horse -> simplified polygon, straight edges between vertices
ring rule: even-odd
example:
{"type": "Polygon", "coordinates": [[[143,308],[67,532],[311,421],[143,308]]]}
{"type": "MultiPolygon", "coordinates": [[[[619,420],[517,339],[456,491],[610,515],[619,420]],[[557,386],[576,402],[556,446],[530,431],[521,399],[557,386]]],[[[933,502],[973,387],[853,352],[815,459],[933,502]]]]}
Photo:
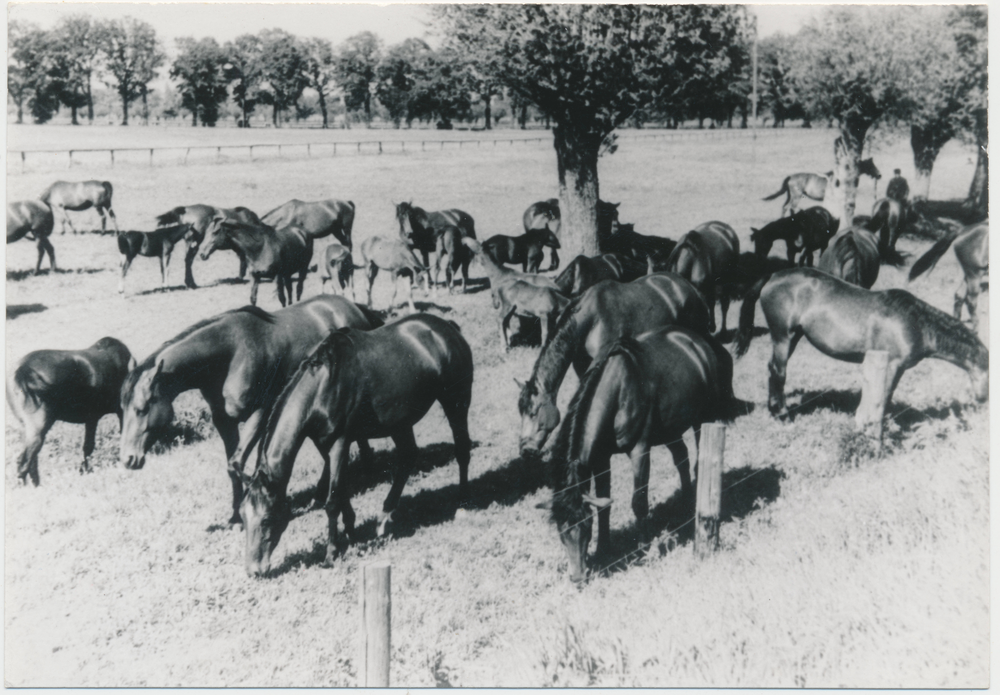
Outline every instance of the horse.
{"type": "Polygon", "coordinates": [[[785,241],[788,261],[794,263],[797,253],[801,251],[799,265],[813,267],[813,253],[818,250],[821,254],[827,249],[829,241],[839,228],[840,221],[822,206],[815,206],[804,210],[797,211],[788,217],[783,217],[769,223],[760,229],[751,227],[751,240],[755,246],[755,251],[759,257],[766,259],[776,239],[785,241]]]}
{"type": "MultiPolygon", "coordinates": [[[[709,331],[714,332],[716,327],[714,315],[717,287],[729,279],[734,271],[739,254],[739,242],[735,232],[729,225],[718,221],[710,221],[700,225],[682,236],[667,261],[667,270],[687,279],[704,297],[709,307],[709,331]]],[[[727,293],[721,292],[719,297],[722,317],[721,332],[725,331],[729,301],[727,293]]]]}
{"type": "Polygon", "coordinates": [[[330,243],[324,251],[324,260],[322,266],[322,291],[326,294],[327,283],[332,280],[337,281],[332,285],[335,293],[338,283],[342,294],[346,291],[348,284],[350,284],[353,299],[355,297],[353,277],[354,273],[354,266],[351,251],[346,247],[337,243],[330,243]]]}
{"type": "Polygon", "coordinates": [[[817,268],[832,276],[866,289],[870,289],[878,278],[880,267],[880,257],[878,243],[873,233],[862,227],[851,227],[838,233],[827,250],[821,256],[817,268]]]}
{"type": "MultiPolygon", "coordinates": [[[[434,254],[436,266],[438,258],[444,251],[441,238],[446,226],[456,226],[460,231],[463,238],[476,239],[474,219],[467,213],[458,209],[451,209],[429,212],[408,202],[395,204],[396,218],[400,226],[399,236],[421,253],[424,267],[430,268],[430,256],[434,254]]],[[[428,273],[426,280],[430,291],[431,279],[428,273]]]]}
{"type": "Polygon", "coordinates": [[[897,200],[886,197],[875,202],[870,220],[865,225],[868,230],[878,235],[878,244],[880,257],[887,262],[895,262],[899,260],[895,247],[904,220],[906,209],[905,204],[897,200]]]}
{"type": "Polygon", "coordinates": [[[49,205],[54,214],[62,213],[62,234],[65,234],[65,228],[67,223],[75,234],[76,232],[66,210],[82,211],[93,207],[101,217],[101,228],[102,234],[106,232],[107,215],[111,218],[117,232],[118,230],[116,216],[111,207],[113,190],[112,183],[105,181],[88,180],[81,182],[72,182],[58,181],[52,184],[38,198],[49,205]]]}
{"type": "Polygon", "coordinates": [[[647,266],[630,257],[615,253],[609,253],[594,257],[577,256],[554,281],[564,296],[575,297],[599,282],[606,280],[615,280],[619,282],[629,282],[647,274],[647,266]]]}
{"type": "Polygon", "coordinates": [[[885,402],[887,406],[903,372],[928,357],[946,360],[966,370],[971,379],[975,398],[982,403],[988,398],[988,350],[973,332],[959,321],[900,289],[872,292],[815,269],[797,268],[778,272],[756,287],[742,305],[735,356],[745,355],[753,336],[755,307],[758,297],[770,331],[773,351],[769,366],[769,411],[782,419],[789,415],[784,396],[787,363],[801,338],[805,336],[814,347],[834,359],[860,364],[869,350],[883,350],[889,353],[885,402]]]}
{"type": "Polygon", "coordinates": [[[540,201],[528,206],[523,215],[523,224],[525,232],[548,230],[555,235],[559,234],[561,224],[559,204],[559,199],[554,198],[544,201],[540,201]]]}
{"type": "Polygon", "coordinates": [[[54,249],[49,239],[53,231],[54,221],[52,210],[47,204],[33,200],[9,202],[6,209],[7,245],[26,237],[37,242],[38,258],[34,274],[39,274],[44,255],[48,253],[51,271],[56,271],[56,265],[54,249]]]}
{"type": "MultiPolygon", "coordinates": [[[[197,287],[193,277],[192,264],[213,218],[220,216],[233,220],[250,224],[261,224],[260,218],[251,210],[245,207],[221,208],[204,204],[196,204],[185,206],[179,206],[156,217],[158,227],[186,224],[191,225],[191,231],[187,238],[188,248],[185,259],[185,285],[192,290],[197,287]]],[[[233,246],[228,248],[236,252],[240,260],[239,278],[243,279],[246,275],[247,263],[242,251],[233,246]]]]}
{"type": "Polygon", "coordinates": [[[614,341],[623,335],[636,335],[667,325],[679,325],[707,335],[709,318],[708,307],[699,292],[685,279],[671,273],[663,272],[645,276],[629,283],[606,280],[595,285],[571,302],[561,313],[553,335],[541,351],[528,381],[521,385],[518,407],[522,420],[520,450],[523,456],[536,456],[561,419],[555,400],[561,384],[571,364],[578,376],[582,376],[593,360],[603,354],[614,341]]]}
{"type": "Polygon", "coordinates": [[[730,301],[742,301],[758,281],[780,270],[796,267],[796,264],[784,258],[769,256],[762,258],[755,252],[744,252],[739,256],[733,273],[728,282],[723,285],[721,290],[726,293],[730,301]]]}
{"type": "MultiPolygon", "coordinates": [[[[782,218],[797,210],[799,202],[803,196],[815,201],[823,201],[828,180],[834,175],[834,171],[829,171],[824,174],[806,173],[797,173],[785,178],[780,189],[775,193],[764,198],[765,201],[773,200],[786,193],[788,195],[782,209],[782,218]]],[[[872,158],[868,158],[859,162],[859,174],[865,174],[877,181],[881,178],[880,172],[875,165],[872,158]]]]}
{"type": "Polygon", "coordinates": [[[355,215],[355,204],[351,201],[344,201],[332,199],[310,202],[293,199],[265,214],[261,219],[264,224],[278,229],[289,226],[297,227],[301,229],[314,240],[326,237],[332,234],[339,242],[349,250],[353,250],[352,239],[352,232],[355,215]]]}
{"type": "Polygon", "coordinates": [[[522,272],[531,273],[538,273],[544,256],[543,248],[548,247],[552,249],[551,265],[546,272],[557,270],[559,261],[556,251],[562,246],[553,231],[547,230],[531,230],[520,236],[514,237],[503,235],[495,235],[491,237],[482,244],[482,248],[498,264],[522,264],[522,272]]]}
{"type": "Polygon", "coordinates": [[[360,246],[361,259],[358,267],[367,269],[367,307],[372,308],[372,287],[379,270],[383,269],[392,273],[394,291],[389,306],[390,310],[394,305],[398,289],[398,278],[402,275],[409,275],[407,298],[411,313],[415,313],[416,309],[412,299],[412,287],[417,274],[429,270],[420,263],[407,243],[399,238],[375,236],[367,238],[360,246]]]}
{"type": "Polygon", "coordinates": [[[988,272],[989,262],[988,220],[954,231],[937,242],[919,259],[913,265],[908,278],[911,282],[924,272],[929,272],[950,246],[954,243],[955,254],[963,271],[963,280],[955,294],[954,301],[954,317],[960,320],[962,305],[966,306],[970,315],[973,332],[978,330],[978,300],[984,274],[988,272]]]}
{"type": "Polygon", "coordinates": [[[132,231],[118,232],[117,237],[117,242],[120,254],[124,256],[121,266],[122,270],[118,290],[119,294],[125,294],[124,282],[128,271],[135,257],[139,255],[147,257],[158,257],[161,271],[161,287],[166,288],[166,278],[171,256],[174,246],[190,234],[191,226],[187,224],[181,224],[171,227],[163,227],[150,232],[132,231]]]}
{"type": "Polygon", "coordinates": [[[502,285],[494,295],[494,308],[499,310],[500,330],[503,348],[506,353],[510,347],[508,328],[510,319],[515,315],[538,318],[541,323],[541,346],[546,344],[552,322],[566,306],[571,301],[554,289],[540,286],[520,280],[502,285]]]}
{"type": "Polygon", "coordinates": [[[6,383],[6,395],[9,406],[24,428],[25,448],[18,459],[18,477],[23,484],[29,476],[35,486],[39,485],[38,455],[49,429],[57,421],[85,424],[85,433],[80,473],[91,471],[89,457],[94,452],[97,424],[104,414],[116,413],[121,424],[122,412],[117,395],[126,376],[136,363],[127,347],[115,338],[105,337],[84,350],[39,350],[30,353],[17,362],[6,383]]]}
{"type": "Polygon", "coordinates": [[[460,268],[462,273],[462,290],[464,294],[467,290],[468,284],[468,269],[472,259],[471,250],[462,243],[462,234],[461,229],[453,225],[446,225],[441,231],[439,249],[434,268],[433,285],[437,286],[443,256],[447,256],[447,262],[445,266],[446,282],[450,295],[453,291],[454,278],[460,268]]]}
{"type": "Polygon", "coordinates": [[[154,437],[173,421],[173,402],[179,393],[198,388],[209,407],[213,422],[222,440],[233,491],[231,523],[239,523],[239,504],[242,497],[242,483],[239,475],[251,450],[262,433],[269,407],[300,363],[333,329],[351,327],[365,330],[381,326],[382,320],[341,296],[318,296],[271,314],[252,305],[229,311],[197,323],[166,342],[130,372],[121,388],[121,406],[123,417],[120,462],[127,469],[141,469],[154,437]],[[238,427],[245,422],[242,436],[238,427]]]}
{"type": "Polygon", "coordinates": [[[293,303],[292,286],[292,276],[298,272],[298,279],[295,299],[300,300],[313,251],[313,239],[301,229],[293,226],[274,229],[264,224],[255,224],[239,222],[217,215],[208,230],[200,256],[205,261],[218,248],[236,248],[246,257],[253,283],[250,298],[251,305],[256,305],[258,286],[262,278],[273,277],[276,281],[280,305],[285,306],[285,289],[288,294],[288,304],[293,303]]]}
{"type": "Polygon", "coordinates": [[[346,328],[332,333],[302,362],[277,399],[268,420],[254,475],[247,482],[247,491],[240,508],[246,534],[245,570],[252,576],[268,572],[271,555],[290,519],[287,488],[296,456],[306,436],[312,439],[330,469],[329,484],[324,491],[329,533],[325,562],[330,565],[339,551],[338,516],[342,515],[347,535],[352,534],[355,516],[350,504],[348,452],[351,441],[392,437],[397,449],[392,485],[379,518],[379,534],[385,535],[418,452],[412,426],[421,420],[435,401],[440,404],[451,427],[459,470],[460,498],[467,499],[471,444],[467,421],[473,385],[473,353],[455,323],[423,313],[368,332],[346,328]]]}
{"type": "Polygon", "coordinates": [[[666,237],[646,235],[635,233],[633,224],[619,224],[615,222],[612,226],[613,231],[601,244],[599,236],[599,247],[602,253],[613,253],[646,263],[648,272],[667,270],[667,261],[678,243],[666,237]]]}

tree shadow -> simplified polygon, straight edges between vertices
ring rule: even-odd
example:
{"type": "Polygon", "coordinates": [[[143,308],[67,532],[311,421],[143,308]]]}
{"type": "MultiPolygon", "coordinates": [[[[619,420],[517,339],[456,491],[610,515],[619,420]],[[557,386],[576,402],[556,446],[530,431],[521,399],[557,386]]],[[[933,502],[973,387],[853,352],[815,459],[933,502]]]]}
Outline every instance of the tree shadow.
{"type": "MultiPolygon", "coordinates": [[[[76,268],[72,269],[56,268],[54,274],[66,275],[69,274],[91,274],[109,271],[112,269],[106,268],[76,268]]],[[[23,270],[7,270],[6,275],[7,281],[17,282],[36,275],[32,269],[25,269],[23,270]]],[[[52,268],[44,268],[39,271],[37,275],[41,276],[53,274],[52,268]]]]}
{"type": "Polygon", "coordinates": [[[470,278],[468,284],[467,282],[466,294],[476,294],[490,289],[490,284],[488,278],[470,278]]]}
{"type": "Polygon", "coordinates": [[[237,278],[226,278],[220,279],[208,285],[202,285],[202,287],[211,287],[223,285],[242,285],[247,284],[251,281],[245,278],[237,278]]]}
{"type": "Polygon", "coordinates": [[[39,303],[34,304],[12,305],[7,305],[6,310],[6,317],[8,320],[12,320],[24,314],[37,313],[47,310],[47,306],[39,303]]]}
{"type": "Polygon", "coordinates": [[[978,410],[981,406],[970,403],[962,403],[954,400],[949,404],[942,407],[929,407],[921,409],[914,408],[900,403],[891,402],[887,410],[887,416],[893,420],[903,433],[910,433],[923,423],[936,420],[943,420],[953,416],[963,423],[967,423],[967,412],[978,410]]]}
{"type": "Polygon", "coordinates": [[[186,285],[180,284],[182,285],[174,285],[156,288],[135,293],[133,296],[141,296],[170,293],[178,291],[182,291],[190,289],[186,285]]]}
{"type": "Polygon", "coordinates": [[[853,415],[860,403],[861,397],[860,391],[835,390],[831,389],[823,391],[807,391],[797,390],[785,395],[787,399],[799,395],[801,398],[798,405],[789,405],[788,409],[791,421],[797,416],[810,414],[820,410],[828,410],[853,415]]]}

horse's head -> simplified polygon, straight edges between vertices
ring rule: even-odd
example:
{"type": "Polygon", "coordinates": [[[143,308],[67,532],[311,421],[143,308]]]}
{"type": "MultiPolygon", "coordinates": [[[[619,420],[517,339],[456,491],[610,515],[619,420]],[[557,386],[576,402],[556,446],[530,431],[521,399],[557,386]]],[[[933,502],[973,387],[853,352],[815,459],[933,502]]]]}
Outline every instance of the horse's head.
{"type": "Polygon", "coordinates": [[[521,393],[519,399],[518,406],[522,421],[520,437],[520,449],[522,456],[538,456],[547,439],[559,424],[560,416],[554,397],[550,394],[541,394],[533,378],[530,382],[521,384],[521,393]]]}
{"type": "Polygon", "coordinates": [[[591,510],[599,511],[610,506],[611,502],[608,498],[596,498],[588,493],[581,491],[577,484],[571,486],[554,494],[551,504],[539,505],[552,510],[552,520],[556,526],[562,543],[568,557],[570,579],[578,586],[588,578],[588,548],[592,537],[593,517],[591,510]]]}
{"type": "Polygon", "coordinates": [[[751,227],[751,234],[750,239],[755,247],[755,253],[760,258],[767,258],[773,244],[773,239],[762,233],[762,230],[751,227]]]}
{"type": "Polygon", "coordinates": [[[865,174],[877,181],[882,177],[880,172],[874,163],[873,158],[868,158],[859,162],[859,174],[865,174]]]}
{"type": "Polygon", "coordinates": [[[163,369],[163,361],[159,360],[154,368],[142,371],[134,370],[127,376],[122,388],[121,404],[123,413],[121,431],[120,460],[123,466],[130,469],[139,469],[143,467],[146,453],[150,447],[155,436],[162,431],[172,422],[174,413],[171,399],[164,395],[158,379],[163,369]]]}
{"type": "Polygon", "coordinates": [[[543,239],[543,245],[548,246],[554,249],[562,248],[558,238],[552,231],[547,229],[544,234],[543,239]]]}
{"type": "Polygon", "coordinates": [[[396,218],[400,226],[400,236],[408,241],[412,239],[414,232],[411,217],[414,213],[414,209],[411,202],[395,203],[395,212],[396,218]]]}
{"type": "Polygon", "coordinates": [[[291,516],[286,496],[265,474],[266,468],[259,466],[252,479],[244,477],[246,491],[240,506],[240,513],[244,526],[246,537],[245,565],[247,573],[252,577],[265,574],[269,571],[271,555],[278,543],[290,520],[291,516]]]}
{"type": "Polygon", "coordinates": [[[207,260],[214,251],[219,248],[225,236],[225,224],[227,217],[223,214],[217,214],[215,214],[206,228],[200,254],[202,260],[207,260]]]}

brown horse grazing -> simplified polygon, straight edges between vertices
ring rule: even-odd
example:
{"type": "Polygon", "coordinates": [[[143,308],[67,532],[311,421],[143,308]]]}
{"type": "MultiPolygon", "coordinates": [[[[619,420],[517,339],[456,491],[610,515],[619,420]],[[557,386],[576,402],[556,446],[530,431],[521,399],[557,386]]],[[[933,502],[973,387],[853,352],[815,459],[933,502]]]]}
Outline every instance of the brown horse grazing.
{"type": "Polygon", "coordinates": [[[630,257],[615,253],[609,253],[594,257],[577,256],[554,281],[564,296],[575,297],[603,280],[615,280],[619,282],[629,282],[647,274],[647,266],[630,257]]]}
{"type": "Polygon", "coordinates": [[[878,278],[880,267],[880,256],[876,237],[869,231],[861,227],[852,227],[838,233],[833,239],[831,245],[820,257],[818,269],[832,276],[869,290],[878,278]]]}
{"type": "Polygon", "coordinates": [[[558,199],[553,198],[545,201],[540,201],[528,206],[523,215],[523,224],[525,232],[547,230],[558,236],[561,225],[560,211],[558,199]]]}
{"type": "Polygon", "coordinates": [[[753,336],[755,306],[758,295],[771,335],[773,352],[769,365],[769,409],[773,415],[788,417],[784,394],[786,365],[803,335],[822,353],[839,360],[861,364],[867,351],[883,350],[889,353],[885,402],[887,406],[903,372],[929,356],[946,360],[968,371],[976,399],[983,403],[988,397],[988,351],[974,333],[954,318],[899,289],[871,292],[814,269],[800,268],[777,272],[745,300],[741,313],[736,352],[737,358],[746,353],[753,336]]]}
{"type": "MultiPolygon", "coordinates": [[[[223,208],[202,204],[179,206],[156,217],[157,225],[161,227],[185,224],[191,225],[191,231],[187,238],[188,248],[185,259],[185,285],[192,290],[197,287],[192,274],[192,265],[200,246],[213,219],[217,216],[240,222],[260,225],[261,221],[253,211],[245,207],[223,208]]],[[[240,259],[239,279],[243,279],[246,275],[247,265],[246,258],[239,249],[232,247],[228,249],[236,252],[240,259]]]]}
{"type": "Polygon", "coordinates": [[[602,253],[613,253],[639,261],[646,264],[648,272],[668,270],[668,260],[678,243],[668,238],[635,233],[633,224],[619,224],[615,221],[612,225],[613,232],[599,245],[602,253]]]}
{"type": "Polygon", "coordinates": [[[522,455],[530,456],[537,455],[560,420],[556,400],[560,386],[571,364],[578,376],[582,376],[592,361],[605,352],[614,341],[624,335],[633,336],[668,325],[679,325],[707,335],[709,314],[704,299],[688,281],[672,273],[655,273],[625,284],[609,280],[597,284],[572,301],[562,312],[552,338],[542,349],[527,383],[522,385],[518,406],[522,421],[520,448],[522,455]]]}
{"type": "Polygon", "coordinates": [[[355,204],[351,201],[343,201],[332,199],[310,202],[293,199],[265,214],[261,219],[264,224],[278,229],[289,226],[300,228],[314,240],[326,237],[332,234],[341,244],[352,250],[352,232],[355,215],[355,204]]]}
{"type": "Polygon", "coordinates": [[[367,269],[367,307],[372,308],[372,287],[379,270],[383,269],[391,273],[393,282],[393,295],[390,301],[389,310],[394,306],[398,288],[398,278],[402,275],[408,275],[410,279],[407,288],[407,300],[411,312],[415,313],[416,309],[412,299],[412,290],[413,284],[419,273],[428,270],[418,260],[407,243],[399,238],[375,236],[367,239],[360,245],[360,262],[358,268],[367,269]]]}
{"type": "Polygon", "coordinates": [[[988,220],[953,232],[937,242],[919,259],[914,264],[908,278],[910,282],[926,271],[929,272],[950,246],[954,243],[955,253],[963,272],[963,280],[955,294],[954,303],[954,317],[960,320],[962,305],[966,306],[970,315],[973,330],[978,332],[978,297],[980,293],[983,277],[988,272],[989,262],[988,220]]]}
{"type": "Polygon", "coordinates": [[[350,504],[348,450],[352,441],[392,437],[397,449],[391,488],[385,500],[378,524],[381,535],[386,532],[418,452],[412,427],[423,418],[435,401],[440,403],[453,432],[462,500],[468,495],[468,469],[471,447],[467,419],[473,384],[473,361],[470,347],[454,323],[432,315],[412,316],[367,333],[350,329],[333,332],[301,363],[274,405],[260,449],[256,472],[247,482],[247,492],[240,509],[246,533],[245,569],[252,576],[268,572],[272,553],[290,519],[287,488],[296,456],[305,438],[310,437],[330,468],[329,485],[324,492],[329,525],[326,564],[333,562],[339,550],[338,516],[342,515],[348,536],[352,533],[355,516],[350,504]]]}
{"type": "Polygon", "coordinates": [[[877,235],[880,257],[887,262],[898,262],[898,255],[895,247],[904,220],[905,204],[892,198],[882,198],[874,203],[871,219],[864,226],[877,235]]]}
{"type": "Polygon", "coordinates": [[[125,294],[124,282],[128,271],[135,257],[139,255],[147,257],[158,257],[161,271],[161,287],[166,288],[166,277],[173,248],[191,233],[190,225],[182,224],[171,227],[160,228],[150,232],[133,231],[119,232],[117,236],[117,240],[119,251],[124,257],[122,261],[122,271],[118,289],[119,294],[125,294]]]}
{"type": "Polygon", "coordinates": [[[239,474],[250,452],[262,433],[269,407],[303,359],[333,330],[348,326],[366,330],[383,324],[378,317],[340,296],[319,296],[272,314],[251,306],[227,312],[195,324],[165,343],[132,371],[122,386],[120,403],[124,414],[120,455],[121,464],[128,469],[141,469],[153,439],[173,421],[173,402],[179,393],[198,388],[207,403],[224,446],[233,491],[231,523],[239,523],[239,504],[242,497],[242,484],[239,474]],[[241,436],[239,423],[245,423],[241,436]]]}
{"type": "MultiPolygon", "coordinates": [[[[450,209],[432,212],[428,212],[419,207],[413,206],[411,201],[395,204],[396,218],[400,226],[400,237],[421,254],[424,267],[431,268],[430,256],[434,255],[434,266],[438,266],[438,258],[444,253],[442,236],[446,227],[453,226],[459,229],[463,238],[476,239],[474,219],[467,213],[458,209],[450,209]]],[[[426,280],[429,292],[432,286],[429,273],[426,280]]]]}
{"type": "MultiPolygon", "coordinates": [[[[804,173],[799,173],[786,177],[780,189],[775,193],[764,198],[765,201],[777,198],[784,194],[788,194],[782,209],[782,218],[797,210],[800,200],[805,197],[815,201],[822,201],[825,196],[825,192],[828,180],[834,175],[834,171],[829,171],[824,174],[804,173]]],[[[859,162],[859,174],[865,174],[877,181],[881,178],[880,172],[874,163],[872,157],[859,162]]]]}
{"type": "Polygon", "coordinates": [[[83,211],[92,207],[100,214],[102,234],[106,232],[106,218],[110,216],[117,232],[118,228],[116,217],[111,207],[113,190],[111,182],[91,180],[80,182],[72,182],[58,181],[49,186],[38,198],[48,204],[54,214],[62,213],[62,234],[65,234],[65,228],[67,223],[75,234],[76,232],[66,210],[83,211]]]}
{"type": "Polygon", "coordinates": [[[560,242],[554,233],[549,230],[531,230],[520,236],[514,237],[503,235],[494,235],[481,244],[483,249],[498,264],[522,265],[522,272],[531,273],[538,273],[544,256],[543,248],[548,247],[552,249],[552,263],[546,272],[557,270],[559,261],[556,249],[561,248],[560,242]]]}
{"type": "Polygon", "coordinates": [[[800,210],[787,217],[783,217],[769,223],[760,229],[751,227],[751,240],[755,246],[755,252],[762,258],[766,258],[776,240],[785,241],[788,261],[794,263],[797,253],[801,252],[799,259],[799,265],[812,267],[814,252],[818,250],[821,254],[827,249],[829,241],[839,228],[839,219],[833,217],[829,211],[821,206],[815,206],[804,210],[800,210]]]}
{"type": "Polygon", "coordinates": [[[7,240],[8,245],[25,237],[36,241],[38,253],[38,258],[34,274],[39,274],[44,254],[48,254],[50,262],[50,268],[55,272],[56,266],[54,249],[49,239],[53,230],[54,220],[51,208],[47,204],[37,201],[29,200],[8,203],[6,208],[7,240]]]}
{"type": "Polygon", "coordinates": [[[325,248],[321,274],[322,282],[322,290],[325,295],[327,291],[327,283],[334,279],[333,289],[336,294],[338,283],[340,288],[340,293],[345,293],[348,283],[351,288],[352,298],[355,298],[353,277],[354,273],[354,266],[351,251],[346,247],[337,243],[332,243],[325,248]]]}
{"type": "MultiPolygon", "coordinates": [[[[718,220],[705,223],[686,233],[680,240],[667,261],[667,270],[685,278],[701,292],[709,307],[709,331],[714,332],[716,327],[714,315],[717,287],[730,279],[734,272],[740,252],[738,239],[732,227],[718,220]]],[[[721,311],[721,331],[725,331],[729,302],[727,293],[723,292],[719,296],[721,311]]]]}
{"type": "Polygon", "coordinates": [[[623,337],[585,373],[567,411],[567,417],[554,446],[552,461],[553,481],[552,516],[569,559],[570,580],[578,583],[587,577],[587,553],[592,533],[593,518],[590,505],[598,510],[597,558],[606,555],[610,532],[611,454],[627,453],[631,459],[633,479],[632,505],[643,546],[648,543],[648,492],[651,447],[665,444],[671,453],[680,477],[682,495],[690,501],[693,497],[688,451],[681,435],[693,427],[697,444],[702,423],[732,419],[734,401],[732,388],[733,362],[729,352],[713,339],[681,327],[669,326],[634,337],[623,337]],[[589,494],[593,483],[597,497],[589,494]]]}
{"type": "Polygon", "coordinates": [[[83,447],[84,458],[80,468],[81,473],[90,470],[89,458],[94,450],[97,425],[103,414],[117,413],[120,424],[122,415],[118,394],[127,373],[136,365],[127,346],[114,338],[106,337],[84,350],[38,350],[30,353],[17,362],[6,384],[6,395],[9,406],[24,428],[25,448],[18,460],[18,476],[23,484],[29,476],[34,486],[39,484],[38,455],[48,431],[56,421],[85,424],[85,435],[83,447]]]}
{"type": "Polygon", "coordinates": [[[247,260],[253,282],[251,287],[250,304],[256,305],[258,286],[262,278],[275,278],[279,300],[282,306],[286,306],[285,293],[287,289],[289,305],[295,300],[300,300],[313,251],[313,239],[299,227],[286,227],[274,229],[266,225],[237,222],[222,216],[216,216],[208,230],[200,256],[205,261],[218,248],[236,248],[247,260]],[[298,277],[296,293],[293,301],[292,286],[292,276],[297,273],[298,277]]]}

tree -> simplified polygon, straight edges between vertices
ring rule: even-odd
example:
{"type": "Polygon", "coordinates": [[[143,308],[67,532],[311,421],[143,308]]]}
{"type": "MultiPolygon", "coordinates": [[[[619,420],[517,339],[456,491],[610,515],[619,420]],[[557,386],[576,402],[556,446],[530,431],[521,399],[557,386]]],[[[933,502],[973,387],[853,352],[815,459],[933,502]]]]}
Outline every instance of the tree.
{"type": "Polygon", "coordinates": [[[965,203],[984,214],[988,213],[988,47],[987,12],[986,6],[955,6],[950,12],[949,25],[954,33],[958,54],[958,63],[961,68],[961,89],[965,96],[962,107],[953,119],[962,132],[976,142],[978,154],[975,174],[965,203]]]}
{"type": "Polygon", "coordinates": [[[51,33],[44,31],[32,24],[25,24],[15,21],[10,22],[9,30],[10,62],[8,68],[8,91],[17,108],[17,123],[23,123],[23,110],[26,105],[35,123],[46,123],[58,109],[62,83],[59,78],[60,67],[54,58],[56,44],[51,33]]]}
{"type": "Polygon", "coordinates": [[[334,58],[332,46],[328,40],[319,38],[313,38],[302,41],[302,51],[305,57],[305,74],[308,80],[308,86],[317,92],[319,108],[323,119],[323,128],[328,128],[328,115],[327,100],[332,94],[334,86],[334,58]]]}
{"type": "Polygon", "coordinates": [[[375,85],[377,77],[377,68],[380,61],[381,41],[375,34],[366,31],[348,38],[339,46],[335,60],[336,74],[344,93],[344,103],[348,111],[364,110],[366,124],[371,125],[371,105],[372,89],[375,85]]]}
{"type": "Polygon", "coordinates": [[[417,79],[415,66],[423,64],[431,49],[422,39],[409,38],[387,50],[376,68],[377,85],[376,94],[379,101],[386,109],[396,128],[400,127],[402,120],[406,120],[409,126],[417,111],[411,111],[411,102],[417,79]]]}
{"type": "Polygon", "coordinates": [[[408,107],[408,119],[418,118],[429,120],[437,119],[441,128],[450,128],[453,120],[466,120],[471,118],[471,108],[469,74],[461,54],[448,46],[439,51],[428,51],[419,53],[414,62],[414,82],[408,107]]]}
{"type": "Polygon", "coordinates": [[[94,117],[92,87],[92,79],[98,67],[98,58],[100,51],[98,28],[88,15],[73,15],[62,19],[56,25],[52,32],[55,38],[64,77],[61,101],[71,109],[71,120],[74,125],[78,124],[77,110],[86,106],[88,121],[93,122],[94,117]]]}
{"type": "Polygon", "coordinates": [[[225,78],[232,85],[232,96],[241,114],[240,122],[244,128],[250,126],[249,118],[258,103],[261,78],[260,59],[262,48],[260,39],[253,35],[245,34],[226,44],[223,49],[227,61],[223,66],[225,78]]]}
{"type": "Polygon", "coordinates": [[[769,111],[773,120],[772,128],[784,127],[786,120],[804,119],[803,127],[807,127],[808,119],[804,108],[798,97],[798,87],[792,69],[798,59],[796,38],[779,33],[761,40],[758,47],[761,97],[760,108],[769,111]]]}
{"type": "Polygon", "coordinates": [[[213,37],[208,37],[198,40],[188,37],[176,39],[179,55],[174,61],[170,70],[170,77],[179,82],[178,90],[181,97],[181,106],[192,113],[192,126],[196,126],[200,115],[203,126],[215,126],[219,117],[220,105],[224,103],[228,96],[227,83],[224,73],[224,66],[227,60],[226,54],[213,37]]]}
{"type": "Polygon", "coordinates": [[[281,29],[267,29],[259,33],[261,51],[256,62],[259,67],[261,82],[258,102],[273,105],[272,122],[275,127],[279,126],[278,113],[293,107],[300,97],[308,82],[305,72],[306,62],[298,42],[294,36],[281,29]]]}
{"type": "MultiPolygon", "coordinates": [[[[106,66],[114,81],[107,84],[117,92],[122,104],[122,125],[128,125],[129,104],[137,99],[142,99],[145,107],[149,83],[156,77],[156,71],[165,61],[166,57],[161,49],[153,26],[131,17],[126,17],[120,20],[109,20],[102,23],[99,29],[99,42],[106,66]]],[[[147,117],[149,108],[144,108],[147,117]]]]}

